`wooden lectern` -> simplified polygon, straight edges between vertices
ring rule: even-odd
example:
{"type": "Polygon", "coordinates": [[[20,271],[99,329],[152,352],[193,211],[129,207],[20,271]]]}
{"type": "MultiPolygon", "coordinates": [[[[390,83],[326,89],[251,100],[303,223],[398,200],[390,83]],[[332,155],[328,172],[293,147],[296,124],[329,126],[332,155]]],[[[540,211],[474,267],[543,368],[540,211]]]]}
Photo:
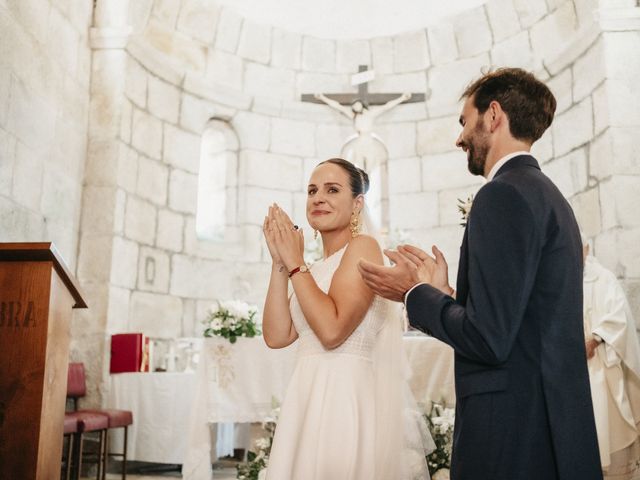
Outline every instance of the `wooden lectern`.
{"type": "Polygon", "coordinates": [[[62,453],[63,427],[66,395],[71,308],[87,308],[76,282],[52,243],[0,243],[0,479],[14,480],[59,479],[62,453]]]}

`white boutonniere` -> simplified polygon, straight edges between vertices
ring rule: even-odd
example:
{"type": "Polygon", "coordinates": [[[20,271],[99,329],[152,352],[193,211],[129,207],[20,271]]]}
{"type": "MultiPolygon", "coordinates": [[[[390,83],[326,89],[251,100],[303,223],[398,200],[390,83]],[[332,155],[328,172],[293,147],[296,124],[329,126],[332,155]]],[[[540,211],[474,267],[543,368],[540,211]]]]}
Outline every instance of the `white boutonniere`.
{"type": "Polygon", "coordinates": [[[469,215],[473,204],[474,195],[470,195],[465,202],[463,199],[458,199],[458,209],[462,216],[461,226],[466,227],[468,220],[469,215]]]}

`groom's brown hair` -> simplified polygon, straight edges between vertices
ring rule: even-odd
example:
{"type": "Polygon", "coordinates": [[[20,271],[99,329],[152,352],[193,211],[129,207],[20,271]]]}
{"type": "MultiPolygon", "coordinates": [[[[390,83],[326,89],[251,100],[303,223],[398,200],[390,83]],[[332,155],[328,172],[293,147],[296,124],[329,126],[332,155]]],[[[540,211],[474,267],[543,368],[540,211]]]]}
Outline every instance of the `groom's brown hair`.
{"type": "Polygon", "coordinates": [[[552,122],[556,108],[556,99],[547,86],[532,74],[519,68],[500,68],[483,76],[469,85],[461,96],[461,100],[473,97],[473,102],[480,114],[485,112],[492,101],[497,101],[508,117],[510,130],[514,138],[532,143],[539,139],[552,122]]]}

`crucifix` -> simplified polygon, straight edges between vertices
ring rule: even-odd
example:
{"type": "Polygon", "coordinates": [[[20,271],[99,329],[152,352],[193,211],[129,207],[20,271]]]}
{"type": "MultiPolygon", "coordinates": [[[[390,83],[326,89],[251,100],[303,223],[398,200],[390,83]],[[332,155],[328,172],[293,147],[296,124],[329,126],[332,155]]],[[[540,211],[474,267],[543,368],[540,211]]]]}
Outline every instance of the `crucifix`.
{"type": "MultiPolygon", "coordinates": [[[[407,102],[411,103],[425,101],[425,93],[404,93],[400,94],[378,93],[368,93],[368,82],[374,78],[374,70],[367,70],[367,66],[361,65],[358,73],[352,76],[352,85],[358,85],[358,93],[352,94],[324,94],[320,93],[310,94],[303,94],[301,99],[303,102],[324,103],[348,118],[352,121],[358,137],[364,142],[370,141],[369,137],[376,137],[373,131],[373,125],[376,118],[400,104],[407,102]]],[[[363,162],[359,165],[365,167],[367,163],[363,162]]]]}
{"type": "MultiPolygon", "coordinates": [[[[326,97],[337,102],[341,105],[352,105],[355,101],[360,101],[365,108],[367,108],[372,105],[384,105],[402,95],[399,93],[370,93],[368,90],[368,83],[374,78],[373,74],[373,70],[368,70],[367,65],[360,65],[358,73],[352,76],[352,85],[358,85],[358,93],[344,93],[326,94],[326,97]]],[[[425,93],[405,94],[411,96],[402,103],[412,103],[425,101],[425,93]]],[[[317,103],[327,103],[316,96],[319,94],[302,94],[301,99],[304,102],[317,103]]]]}
{"type": "Polygon", "coordinates": [[[412,93],[393,94],[369,93],[368,84],[374,77],[374,72],[361,64],[358,73],[352,76],[352,85],[358,85],[358,93],[352,94],[303,94],[301,100],[305,102],[326,104],[351,120],[357,133],[346,140],[341,152],[341,156],[368,172],[371,182],[371,190],[367,196],[367,203],[371,210],[373,218],[379,226],[383,232],[388,230],[389,223],[387,158],[388,154],[384,141],[373,132],[373,125],[376,118],[400,104],[407,102],[411,103],[425,101],[425,93],[412,93]]]}

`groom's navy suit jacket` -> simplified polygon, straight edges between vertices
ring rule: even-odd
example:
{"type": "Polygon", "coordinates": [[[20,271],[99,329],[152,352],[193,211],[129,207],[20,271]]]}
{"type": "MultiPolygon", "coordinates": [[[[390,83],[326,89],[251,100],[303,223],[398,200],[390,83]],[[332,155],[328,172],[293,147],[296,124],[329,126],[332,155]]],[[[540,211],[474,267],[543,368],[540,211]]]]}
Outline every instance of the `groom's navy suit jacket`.
{"type": "Polygon", "coordinates": [[[571,208],[558,189],[541,171],[533,156],[523,155],[509,160],[498,172],[495,178],[481,188],[474,199],[461,247],[456,300],[425,284],[415,288],[405,299],[410,324],[451,345],[455,351],[456,417],[451,480],[593,480],[602,478],[586,359],[583,325],[582,273],[582,248],[578,227],[571,208]]]}

